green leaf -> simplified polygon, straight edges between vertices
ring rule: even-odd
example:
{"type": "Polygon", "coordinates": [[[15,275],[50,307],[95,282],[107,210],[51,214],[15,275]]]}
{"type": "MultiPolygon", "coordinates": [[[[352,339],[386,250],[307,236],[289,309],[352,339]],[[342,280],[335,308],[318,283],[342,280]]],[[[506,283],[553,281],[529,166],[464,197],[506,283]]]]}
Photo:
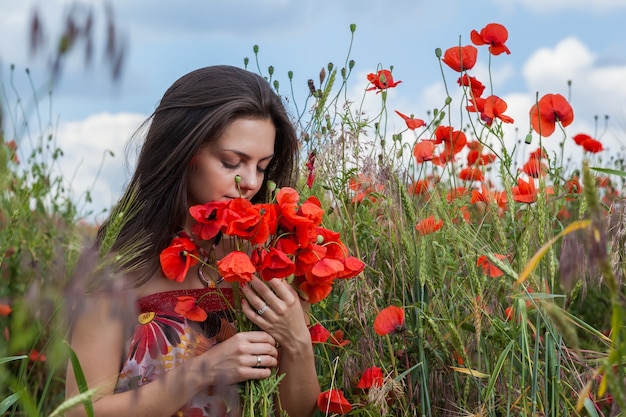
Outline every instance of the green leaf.
{"type": "Polygon", "coordinates": [[[12,356],[0,358],[0,365],[5,363],[17,360],[22,360],[27,358],[27,355],[20,355],[18,356],[12,356]]]}
{"type": "MultiPolygon", "coordinates": [[[[67,345],[69,353],[69,358],[72,365],[73,370],[77,385],[80,393],[85,394],[90,391],[87,384],[83,371],[77,356],[69,344],[70,343],[65,342],[67,345]]],[[[92,392],[91,395],[82,400],[84,404],[86,412],[88,417],[94,417],[93,405],[91,401],[91,397],[93,394],[92,392]]]]}
{"type": "Polygon", "coordinates": [[[606,174],[613,175],[621,176],[622,177],[626,177],[626,171],[619,170],[607,168],[593,167],[589,169],[606,174]]]}
{"type": "Polygon", "coordinates": [[[18,392],[13,394],[7,397],[0,402],[0,415],[3,415],[19,398],[18,392]]]}

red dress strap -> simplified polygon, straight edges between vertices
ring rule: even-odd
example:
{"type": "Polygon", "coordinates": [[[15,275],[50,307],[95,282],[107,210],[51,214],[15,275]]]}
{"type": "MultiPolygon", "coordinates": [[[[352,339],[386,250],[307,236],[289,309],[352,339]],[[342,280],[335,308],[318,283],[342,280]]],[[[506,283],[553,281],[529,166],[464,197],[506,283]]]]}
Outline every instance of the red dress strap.
{"type": "Polygon", "coordinates": [[[140,313],[151,312],[169,312],[174,311],[178,300],[177,297],[184,296],[191,296],[200,300],[199,306],[208,313],[232,310],[234,309],[234,296],[232,288],[208,288],[204,289],[185,289],[156,293],[138,299],[136,303],[140,313]]]}

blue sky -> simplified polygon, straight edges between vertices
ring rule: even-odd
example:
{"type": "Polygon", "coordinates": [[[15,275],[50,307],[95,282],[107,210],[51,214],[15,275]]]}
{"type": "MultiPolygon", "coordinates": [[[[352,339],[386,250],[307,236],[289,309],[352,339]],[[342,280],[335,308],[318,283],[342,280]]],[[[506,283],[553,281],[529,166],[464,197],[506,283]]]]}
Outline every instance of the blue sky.
{"type": "MultiPolygon", "coordinates": [[[[402,80],[401,87],[389,92],[389,107],[424,118],[427,110],[441,105],[445,96],[439,66],[434,55],[435,47],[446,49],[459,43],[469,44],[469,33],[495,21],[508,27],[510,55],[493,56],[491,71],[495,93],[509,102],[509,112],[523,130],[527,129],[527,114],[536,94],[559,93],[567,96],[567,80],[572,80],[572,104],[577,118],[567,132],[595,134],[594,117],[609,115],[609,130],[600,137],[614,157],[626,144],[626,0],[432,0],[189,0],[183,3],[141,0],[111,0],[117,24],[128,50],[120,84],[108,80],[101,42],[97,38],[93,65],[87,70],[78,55],[68,61],[59,83],[53,89],[51,106],[45,97],[39,102],[45,125],[50,119],[58,142],[67,155],[59,168],[76,194],[93,185],[105,151],[110,150],[116,157],[107,156],[93,190],[95,211],[108,206],[116,199],[129,174],[124,162],[124,148],[132,131],[153,110],[166,88],[181,75],[198,67],[216,64],[243,65],[243,57],[253,58],[252,47],[259,44],[262,70],[274,65],[282,90],[287,88],[287,71],[293,70],[297,102],[306,99],[306,80],[317,79],[320,69],[330,61],[340,66],[345,62],[350,42],[349,24],[356,23],[357,29],[350,57],[356,62],[349,92],[360,99],[367,84],[365,75],[379,67],[393,66],[395,78],[402,80]]],[[[0,72],[6,109],[16,105],[8,66],[15,64],[14,84],[22,96],[30,95],[24,68],[30,68],[34,85],[45,87],[47,57],[28,55],[27,21],[34,6],[41,9],[48,39],[57,39],[68,0],[0,0],[0,72]]],[[[488,77],[486,49],[479,49],[479,63],[472,73],[484,82],[488,77]]],[[[97,16],[94,34],[103,34],[103,1],[89,0],[97,16]]],[[[452,72],[445,72],[449,82],[457,80],[452,72]]],[[[400,119],[393,121],[398,131],[404,127],[400,119]]],[[[29,134],[36,136],[36,122],[29,134]]]]}

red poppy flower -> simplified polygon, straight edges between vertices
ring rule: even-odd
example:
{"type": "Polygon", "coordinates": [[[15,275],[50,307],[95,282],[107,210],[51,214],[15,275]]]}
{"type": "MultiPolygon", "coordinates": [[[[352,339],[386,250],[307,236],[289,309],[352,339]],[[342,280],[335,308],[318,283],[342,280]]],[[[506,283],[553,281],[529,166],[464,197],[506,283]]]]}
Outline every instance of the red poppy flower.
{"type": "Polygon", "coordinates": [[[7,316],[11,313],[12,309],[8,304],[0,303],[0,316],[7,316]]]}
{"type": "Polygon", "coordinates": [[[327,248],[328,247],[316,244],[312,244],[307,247],[297,251],[295,258],[295,275],[303,275],[307,272],[310,271],[317,262],[326,256],[327,248]]]}
{"type": "Polygon", "coordinates": [[[531,178],[528,182],[523,180],[522,178],[518,178],[518,186],[515,186],[511,189],[513,196],[514,201],[525,203],[532,203],[536,201],[538,190],[535,185],[535,181],[531,178]]]}
{"type": "Polygon", "coordinates": [[[490,164],[494,162],[496,158],[496,155],[492,153],[486,154],[481,154],[479,150],[470,150],[467,157],[468,165],[471,166],[482,166],[490,164]]]}
{"type": "Polygon", "coordinates": [[[306,167],[308,171],[308,174],[306,183],[308,188],[311,189],[316,175],[315,161],[316,157],[316,151],[314,150],[309,153],[309,154],[307,158],[306,167]]]}
{"type": "MultiPolygon", "coordinates": [[[[489,259],[486,255],[483,255],[478,258],[477,262],[477,266],[482,268],[483,272],[487,275],[492,278],[496,278],[504,275],[503,271],[499,269],[496,265],[492,264],[489,259]]],[[[493,254],[497,259],[502,260],[506,259],[506,255],[497,254],[493,254]]]]}
{"type": "Polygon", "coordinates": [[[369,200],[373,202],[377,201],[374,193],[381,193],[384,189],[384,185],[380,184],[372,184],[372,181],[367,178],[363,175],[359,173],[358,178],[350,178],[348,182],[348,187],[352,190],[356,192],[352,200],[353,203],[360,202],[367,198],[369,200]]]}
{"type": "Polygon", "coordinates": [[[400,117],[404,119],[406,124],[409,129],[413,130],[426,125],[425,121],[421,119],[415,119],[412,115],[409,117],[398,111],[396,109],[395,111],[400,117]]]}
{"type": "Polygon", "coordinates": [[[275,234],[276,222],[276,210],[274,205],[266,204],[259,204],[253,205],[248,199],[238,198],[233,200],[226,210],[225,208],[224,221],[226,225],[225,229],[225,233],[231,236],[235,236],[249,241],[253,244],[261,244],[266,242],[271,234],[275,234]]]}
{"type": "Polygon", "coordinates": [[[389,306],[380,311],[377,315],[374,321],[374,329],[377,334],[383,336],[393,332],[399,332],[403,330],[405,318],[404,309],[396,306],[389,306]]]}
{"type": "Polygon", "coordinates": [[[365,267],[365,263],[359,259],[353,256],[348,256],[343,259],[344,270],[338,273],[337,278],[343,279],[347,279],[355,277],[363,271],[365,267]]]}
{"type": "Polygon", "coordinates": [[[511,50],[504,44],[508,38],[508,31],[503,25],[495,23],[489,23],[480,32],[480,33],[473,29],[470,34],[470,38],[475,45],[489,45],[489,52],[494,55],[499,55],[504,52],[509,55],[511,50]]]}
{"type": "Polygon", "coordinates": [[[321,222],[324,211],[321,209],[319,201],[315,197],[311,197],[299,207],[298,204],[299,196],[296,190],[288,187],[283,187],[277,194],[276,199],[278,206],[278,224],[286,231],[294,233],[297,243],[303,248],[309,245],[310,242],[309,237],[314,227],[318,226],[321,222]]]}
{"type": "MultiPolygon", "coordinates": [[[[518,202],[527,203],[532,203],[536,201],[539,190],[536,186],[534,181],[532,178],[527,182],[520,178],[518,178],[518,186],[514,186],[511,190],[513,195],[513,199],[518,202]]],[[[546,194],[553,194],[553,191],[551,187],[546,187],[546,194]]]]}
{"type": "Polygon", "coordinates": [[[20,162],[19,158],[17,154],[17,144],[14,139],[9,141],[5,143],[5,144],[9,150],[10,160],[16,164],[19,164],[20,162]]]}
{"type": "Polygon", "coordinates": [[[560,210],[556,213],[556,217],[557,219],[562,221],[570,219],[571,216],[569,212],[565,206],[562,206],[560,210]]]}
{"type": "Polygon", "coordinates": [[[382,371],[379,367],[373,366],[365,370],[356,386],[357,388],[362,389],[368,389],[374,386],[380,387],[383,384],[384,378],[382,371]]]}
{"type": "Polygon", "coordinates": [[[514,119],[504,114],[508,106],[506,102],[502,99],[494,95],[491,95],[485,99],[483,112],[486,117],[492,120],[496,118],[501,120],[506,123],[513,123],[514,119]]]}
{"type": "Polygon", "coordinates": [[[572,201],[576,200],[577,195],[582,193],[582,186],[580,183],[579,179],[577,177],[573,177],[565,183],[565,188],[568,195],[566,196],[566,200],[568,201],[572,201]]]}
{"type": "Polygon", "coordinates": [[[258,269],[262,278],[266,281],[276,278],[285,278],[293,274],[296,269],[294,262],[282,252],[273,247],[271,247],[263,256],[260,265],[258,269]]]}
{"type": "Polygon", "coordinates": [[[505,317],[506,321],[513,321],[514,312],[512,307],[510,306],[505,309],[505,317]]]}
{"type": "Polygon", "coordinates": [[[217,265],[219,273],[227,282],[240,282],[245,283],[252,280],[252,274],[256,272],[256,270],[248,255],[239,251],[232,251],[221,259],[217,261],[217,265]]]}
{"type": "Polygon", "coordinates": [[[435,220],[434,216],[429,216],[429,217],[417,223],[416,229],[421,235],[425,235],[433,233],[437,231],[442,228],[443,224],[443,220],[435,220]]]}
{"type": "Polygon", "coordinates": [[[470,203],[473,204],[479,202],[487,204],[491,204],[493,201],[497,204],[499,208],[505,208],[507,203],[507,199],[506,192],[502,191],[491,191],[483,184],[481,187],[481,191],[477,190],[472,190],[472,195],[470,203]]]}
{"type": "Polygon", "coordinates": [[[337,389],[332,389],[327,391],[320,393],[317,400],[317,405],[320,411],[326,415],[334,413],[342,415],[352,411],[352,405],[347,400],[341,390],[337,389]]]}
{"type": "Polygon", "coordinates": [[[28,356],[29,361],[32,362],[46,362],[47,360],[46,356],[42,353],[35,349],[31,350],[28,356]]]}
{"type": "Polygon", "coordinates": [[[463,198],[464,196],[468,194],[468,191],[466,187],[458,187],[450,189],[446,196],[446,201],[451,202],[455,200],[463,198]]]}
{"type": "Polygon", "coordinates": [[[579,134],[572,137],[575,143],[583,147],[584,150],[591,153],[597,153],[604,150],[602,143],[586,134],[579,134]]]}
{"type": "Polygon", "coordinates": [[[394,81],[391,71],[385,69],[379,70],[376,74],[372,73],[367,75],[368,80],[373,86],[367,89],[366,91],[377,90],[377,94],[378,92],[385,90],[396,86],[403,81],[394,81]]]}
{"type": "Polygon", "coordinates": [[[321,243],[326,248],[327,252],[325,257],[330,259],[343,260],[346,256],[349,251],[347,247],[340,239],[340,234],[331,230],[322,227],[318,227],[314,229],[314,235],[321,243]]]}
{"type": "Polygon", "coordinates": [[[465,72],[457,81],[458,85],[464,87],[469,87],[471,92],[471,98],[477,98],[481,97],[484,91],[485,87],[481,82],[474,77],[470,76],[465,72]]]}
{"type": "Polygon", "coordinates": [[[540,147],[539,147],[528,156],[532,159],[547,159],[548,157],[547,153],[544,148],[540,147]]]}
{"type": "Polygon", "coordinates": [[[530,109],[530,119],[532,127],[538,134],[545,137],[550,136],[555,130],[555,123],[559,121],[564,128],[573,122],[574,116],[573,110],[571,106],[563,96],[559,94],[546,94],[530,109]]]}
{"type": "Polygon", "coordinates": [[[305,274],[305,278],[311,283],[322,282],[331,282],[344,270],[343,262],[337,259],[327,257],[316,262],[310,270],[305,274]]]}
{"type": "Polygon", "coordinates": [[[538,178],[547,174],[548,167],[546,163],[545,163],[539,159],[534,158],[530,158],[523,166],[520,170],[530,177],[534,178],[538,178]]]}
{"type": "Polygon", "coordinates": [[[423,179],[425,180],[420,180],[416,181],[410,185],[409,184],[408,190],[409,194],[415,195],[419,195],[426,194],[430,189],[430,183],[428,179],[423,179]]]}
{"type": "Polygon", "coordinates": [[[298,192],[294,189],[290,187],[282,187],[279,191],[276,196],[276,202],[281,206],[288,206],[297,205],[300,198],[298,192]]]}
{"type": "Polygon", "coordinates": [[[197,263],[199,255],[195,243],[190,239],[186,237],[175,237],[169,246],[160,253],[160,264],[164,275],[169,279],[179,282],[183,282],[190,267],[197,263]]]}
{"type": "Polygon", "coordinates": [[[302,298],[310,304],[314,304],[318,303],[330,295],[332,288],[332,281],[314,281],[312,282],[308,280],[303,276],[296,276],[294,284],[302,298]]]}
{"type": "Polygon", "coordinates": [[[321,203],[318,198],[314,196],[311,196],[301,204],[297,213],[297,214],[306,218],[311,221],[314,227],[321,225],[323,219],[324,211],[321,207],[321,203]]]}
{"type": "Polygon", "coordinates": [[[458,175],[461,180],[466,181],[484,181],[484,176],[481,170],[476,167],[471,166],[462,169],[458,175]]]}
{"type": "Polygon", "coordinates": [[[421,163],[423,162],[432,160],[434,157],[435,143],[430,140],[423,140],[416,143],[413,149],[413,154],[416,159],[417,163],[421,163]]]}
{"type": "Polygon", "coordinates": [[[344,339],[345,334],[343,330],[339,329],[334,332],[330,337],[330,343],[333,345],[340,347],[344,347],[351,343],[349,340],[344,339]]]}
{"type": "Polygon", "coordinates": [[[206,320],[208,316],[205,310],[200,307],[197,302],[196,298],[192,296],[180,296],[176,298],[178,300],[175,307],[175,312],[184,317],[188,319],[193,321],[202,322],[206,320]]]}
{"type": "Polygon", "coordinates": [[[202,240],[209,240],[216,236],[226,225],[223,215],[225,209],[229,203],[229,201],[215,201],[200,205],[196,205],[189,208],[189,212],[196,222],[191,231],[202,240]]]}
{"type": "Polygon", "coordinates": [[[434,134],[435,136],[435,144],[444,143],[445,148],[452,156],[462,151],[467,144],[467,137],[463,131],[456,130],[449,126],[439,125],[435,130],[434,134]]]}
{"type": "Polygon", "coordinates": [[[330,336],[330,332],[322,325],[319,322],[309,327],[309,331],[311,336],[312,344],[322,343],[326,342],[330,336]]]}
{"type": "Polygon", "coordinates": [[[471,45],[459,46],[452,47],[446,50],[442,59],[442,61],[455,71],[460,72],[469,70],[473,68],[477,59],[477,48],[471,45]]]}

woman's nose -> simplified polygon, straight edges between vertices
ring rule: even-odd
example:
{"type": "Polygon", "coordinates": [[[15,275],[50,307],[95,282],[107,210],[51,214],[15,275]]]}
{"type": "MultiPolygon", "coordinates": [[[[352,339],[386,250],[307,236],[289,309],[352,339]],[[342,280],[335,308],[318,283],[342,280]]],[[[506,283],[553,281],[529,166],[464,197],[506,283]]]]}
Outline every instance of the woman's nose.
{"type": "Polygon", "coordinates": [[[241,191],[254,190],[258,188],[260,179],[256,174],[256,169],[252,170],[245,170],[239,174],[239,183],[238,185],[241,191]]]}

